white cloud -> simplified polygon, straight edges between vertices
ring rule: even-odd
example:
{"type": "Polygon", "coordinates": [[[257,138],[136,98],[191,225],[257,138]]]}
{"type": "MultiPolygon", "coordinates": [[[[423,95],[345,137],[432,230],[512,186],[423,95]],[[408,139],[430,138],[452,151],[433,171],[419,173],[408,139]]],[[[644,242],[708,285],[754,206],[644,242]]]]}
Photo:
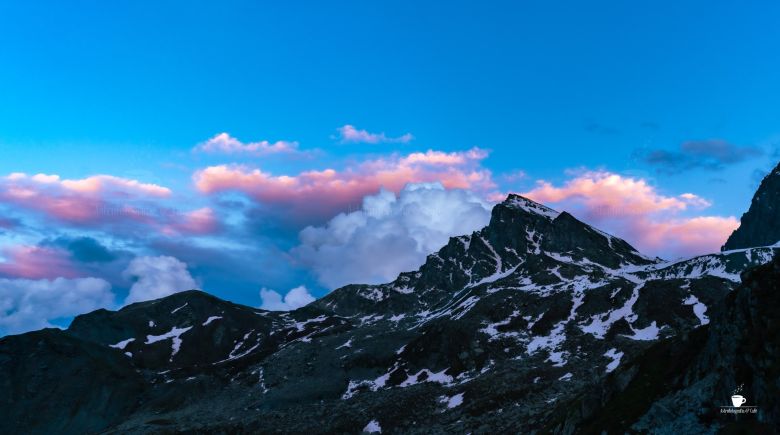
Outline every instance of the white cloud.
{"type": "Polygon", "coordinates": [[[227,133],[223,132],[216,135],[195,147],[193,151],[208,153],[243,154],[258,156],[281,153],[293,153],[298,152],[298,143],[294,141],[282,141],[270,142],[265,140],[256,142],[245,143],[231,136],[227,133]]]}
{"type": "Polygon", "coordinates": [[[384,132],[380,133],[371,133],[363,129],[358,129],[351,125],[347,124],[337,129],[339,133],[339,139],[341,143],[368,143],[372,144],[385,143],[407,143],[413,140],[414,138],[409,132],[398,137],[388,137],[384,132]]]}
{"type": "Polygon", "coordinates": [[[0,335],[19,333],[51,326],[50,322],[56,319],[70,317],[100,308],[110,308],[114,306],[114,295],[108,282],[101,278],[85,278],[69,279],[63,278],[34,280],[22,279],[0,279],[0,335]]]}
{"type": "Polygon", "coordinates": [[[348,214],[341,213],[321,227],[308,227],[299,233],[301,244],[292,250],[295,256],[312,269],[322,284],[331,289],[350,283],[380,283],[392,280],[401,272],[415,269],[423,263],[427,255],[439,249],[447,243],[449,237],[470,233],[488,224],[491,206],[472,193],[464,190],[446,190],[438,183],[407,184],[398,197],[391,192],[383,190],[375,195],[366,196],[363,201],[362,209],[348,214]]]}
{"type": "Polygon", "coordinates": [[[173,257],[167,256],[160,256],[156,257],[138,257],[132,260],[122,275],[126,278],[135,280],[126,299],[125,304],[161,298],[178,292],[196,288],[197,284],[188,271],[186,264],[173,257]]]}
{"type": "Polygon", "coordinates": [[[306,305],[316,300],[309,292],[305,286],[300,286],[290,290],[284,297],[279,293],[273,290],[263,288],[260,292],[262,303],[260,308],[272,311],[290,311],[306,305]]]}

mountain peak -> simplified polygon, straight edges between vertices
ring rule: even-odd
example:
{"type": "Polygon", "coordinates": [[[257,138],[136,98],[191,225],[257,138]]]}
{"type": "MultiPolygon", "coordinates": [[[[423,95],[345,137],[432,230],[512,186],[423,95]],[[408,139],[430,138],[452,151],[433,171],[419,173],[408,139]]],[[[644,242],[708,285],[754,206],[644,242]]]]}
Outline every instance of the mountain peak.
{"type": "Polygon", "coordinates": [[[560,213],[553,209],[529,199],[518,194],[510,193],[507,197],[501,204],[506,207],[516,209],[520,209],[530,213],[542,215],[551,219],[556,218],[560,213]]]}
{"type": "Polygon", "coordinates": [[[741,218],[740,227],[733,232],[723,247],[724,251],[729,250],[773,245],[780,241],[780,163],[762,181],[753,198],[749,209],[741,218]]]}

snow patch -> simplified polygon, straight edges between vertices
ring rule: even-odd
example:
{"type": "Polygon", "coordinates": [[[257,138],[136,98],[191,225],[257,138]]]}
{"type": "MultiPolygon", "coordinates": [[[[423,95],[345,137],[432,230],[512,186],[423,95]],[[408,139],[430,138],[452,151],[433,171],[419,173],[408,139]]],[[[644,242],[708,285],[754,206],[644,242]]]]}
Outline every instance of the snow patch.
{"type": "Polygon", "coordinates": [[[568,318],[558,322],[548,336],[535,336],[527,346],[526,351],[529,356],[540,349],[548,350],[550,353],[547,360],[553,362],[555,366],[562,366],[566,364],[565,356],[565,352],[557,351],[558,347],[567,339],[565,332],[566,325],[575,319],[577,309],[582,305],[584,297],[584,290],[586,286],[582,285],[582,283],[573,289],[572,306],[568,318]]]}
{"type": "Polygon", "coordinates": [[[697,297],[693,295],[689,295],[683,302],[683,304],[688,305],[692,305],[694,313],[700,321],[700,325],[705,325],[709,323],[709,319],[706,315],[707,307],[706,305],[699,301],[697,297]]]}
{"type": "Polygon", "coordinates": [[[238,353],[244,345],[254,330],[246,333],[236,344],[229,354],[227,358],[219,361],[213,364],[216,364],[241,358],[247,355],[256,349],[260,346],[260,341],[259,341],[248,349],[240,353],[238,353]]]}
{"type": "Polygon", "coordinates": [[[407,314],[397,314],[399,315],[395,315],[389,318],[390,321],[394,322],[398,322],[407,316],[405,315],[407,314]]]}
{"type": "Polygon", "coordinates": [[[417,384],[423,382],[433,382],[445,385],[450,384],[453,380],[452,376],[446,375],[445,373],[448,369],[443,370],[435,373],[427,369],[423,369],[414,375],[409,375],[406,380],[401,383],[399,387],[406,387],[417,384]],[[419,380],[420,376],[424,373],[428,376],[423,380],[419,380]]]}
{"type": "Polygon", "coordinates": [[[172,348],[171,361],[174,355],[178,353],[182,344],[181,335],[188,331],[193,327],[180,328],[174,327],[168,332],[164,334],[155,336],[156,335],[147,335],[147,339],[145,344],[150,344],[168,339],[172,339],[172,348]]]}
{"type": "Polygon", "coordinates": [[[615,370],[619,365],[622,358],[624,354],[623,352],[618,352],[616,348],[613,348],[609,350],[603,355],[613,360],[607,364],[606,369],[606,373],[609,373],[615,370]]]}
{"type": "Polygon", "coordinates": [[[409,294],[413,293],[414,290],[411,288],[407,286],[402,286],[404,287],[393,287],[393,290],[399,293],[404,294],[409,294]]]}
{"type": "Polygon", "coordinates": [[[382,301],[385,297],[384,293],[378,288],[375,287],[367,289],[364,289],[358,292],[358,295],[366,299],[377,302],[382,301]]]}
{"type": "Polygon", "coordinates": [[[544,216],[549,219],[555,219],[560,213],[543,205],[521,197],[513,197],[512,199],[507,201],[508,205],[518,208],[530,213],[544,216]]]}
{"type": "Polygon", "coordinates": [[[211,316],[204,322],[203,322],[202,326],[206,326],[212,322],[219,319],[223,319],[222,318],[221,316],[211,316]]]}
{"type": "Polygon", "coordinates": [[[630,323],[636,320],[636,315],[633,311],[633,306],[638,299],[640,289],[644,286],[641,283],[634,288],[631,296],[622,307],[611,311],[607,314],[599,314],[591,317],[591,324],[579,327],[583,332],[588,333],[599,339],[603,339],[611,326],[620,319],[625,319],[630,323]]]}
{"type": "Polygon", "coordinates": [[[135,338],[128,338],[130,339],[123,340],[115,344],[109,346],[109,347],[118,349],[123,350],[124,350],[127,345],[131,342],[135,341],[135,338]]]}
{"type": "Polygon", "coordinates": [[[365,427],[363,430],[364,433],[380,433],[382,432],[381,427],[378,421],[376,420],[371,420],[365,427]]]}
{"type": "Polygon", "coordinates": [[[658,335],[660,330],[657,326],[655,320],[648,327],[641,329],[634,329],[633,326],[631,328],[634,334],[630,336],[626,335],[624,336],[633,340],[643,341],[647,341],[654,340],[658,339],[658,335]]]}
{"type": "Polygon", "coordinates": [[[520,314],[518,310],[514,310],[512,314],[506,319],[498,322],[489,324],[484,328],[479,330],[479,332],[483,332],[489,336],[489,341],[497,340],[501,338],[508,337],[517,337],[519,334],[516,332],[511,332],[513,331],[502,333],[496,327],[508,325],[514,318],[520,314]]]}
{"type": "Polygon", "coordinates": [[[459,406],[463,403],[463,397],[464,393],[460,393],[452,396],[440,396],[439,401],[440,403],[445,404],[448,409],[452,409],[459,406]]]}
{"type": "Polygon", "coordinates": [[[336,350],[343,348],[351,348],[352,346],[352,340],[351,337],[348,341],[341,345],[336,348],[336,350]]]}
{"type": "MultiPolygon", "coordinates": [[[[502,272],[497,270],[496,272],[489,276],[484,278],[477,282],[469,285],[466,287],[475,287],[487,283],[491,283],[504,278],[510,275],[516,271],[520,264],[506,270],[502,272]]],[[[500,262],[499,265],[500,268],[500,262]]]]}

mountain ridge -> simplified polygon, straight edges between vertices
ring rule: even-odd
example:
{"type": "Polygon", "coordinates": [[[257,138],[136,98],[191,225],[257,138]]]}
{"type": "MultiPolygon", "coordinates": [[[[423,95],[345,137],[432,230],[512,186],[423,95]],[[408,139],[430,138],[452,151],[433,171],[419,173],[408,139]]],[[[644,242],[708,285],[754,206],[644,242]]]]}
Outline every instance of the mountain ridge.
{"type": "MultiPolygon", "coordinates": [[[[34,401],[56,395],[58,378],[78,380],[86,374],[76,370],[57,377],[39,372],[45,394],[27,395],[17,386],[0,398],[0,430],[68,431],[74,428],[121,433],[164,432],[173,426],[178,430],[230,432],[359,432],[371,421],[386,430],[410,433],[530,430],[552,417],[555,403],[568,403],[582,389],[602,379],[661,339],[683,336],[710,322],[711,309],[737,286],[741,271],[769,261],[778,248],[757,248],[718,253],[672,262],[646,258],[624,241],[585,224],[566,212],[560,212],[513,194],[492,210],[490,224],[471,234],[452,238],[416,271],[402,273],[386,285],[347,285],[312,303],[291,312],[272,312],[227,302],[197,290],[182,292],[161,299],[133,304],[116,311],[100,310],[77,317],[67,330],[55,333],[41,331],[0,339],[0,375],[13,375],[24,349],[56,349],[65,342],[109,354],[124,382],[110,381],[111,376],[97,377],[112,397],[125,399],[89,422],[73,420],[34,401]]],[[[47,366],[57,364],[56,352],[44,352],[47,366]]],[[[88,393],[74,402],[91,400],[88,393]]]]}

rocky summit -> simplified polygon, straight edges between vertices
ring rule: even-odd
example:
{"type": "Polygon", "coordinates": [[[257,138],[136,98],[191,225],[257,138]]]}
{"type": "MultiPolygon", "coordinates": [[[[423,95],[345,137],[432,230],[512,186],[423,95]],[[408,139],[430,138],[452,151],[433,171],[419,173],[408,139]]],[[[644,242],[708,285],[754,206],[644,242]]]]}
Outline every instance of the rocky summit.
{"type": "MultiPolygon", "coordinates": [[[[710,403],[692,400],[686,408],[664,413],[683,393],[704,400],[743,381],[756,399],[776,393],[776,385],[746,377],[747,370],[759,370],[766,380],[776,374],[777,348],[761,348],[763,341],[726,335],[735,321],[755,329],[764,323],[770,336],[777,323],[766,315],[777,303],[766,289],[774,269],[757,269],[736,293],[746,270],[770,262],[780,247],[748,247],[676,261],[645,257],[625,241],[587,225],[566,212],[559,212],[515,194],[494,207],[489,225],[471,234],[453,238],[415,271],[400,274],[395,281],[380,285],[348,285],[305,307],[289,312],[271,312],[227,302],[199,291],[186,291],[158,300],[133,304],[116,311],[100,310],[77,317],[66,331],[48,329],[0,339],[0,433],[333,433],[481,433],[546,431],[568,433],[632,427],[640,432],[659,423],[668,428],[713,427],[730,422],[711,415],[710,403]],[[715,363],[722,350],[742,370],[729,376],[730,359],[715,363]],[[751,360],[737,356],[751,345],[760,348],[751,360]]],[[[766,412],[776,412],[776,403],[768,400],[766,412]]]]}
{"type": "Polygon", "coordinates": [[[740,249],[758,246],[770,246],[780,243],[780,163],[769,174],[765,176],[753,198],[749,209],[741,218],[741,225],[729,238],[722,249],[727,250],[740,249]]]}

